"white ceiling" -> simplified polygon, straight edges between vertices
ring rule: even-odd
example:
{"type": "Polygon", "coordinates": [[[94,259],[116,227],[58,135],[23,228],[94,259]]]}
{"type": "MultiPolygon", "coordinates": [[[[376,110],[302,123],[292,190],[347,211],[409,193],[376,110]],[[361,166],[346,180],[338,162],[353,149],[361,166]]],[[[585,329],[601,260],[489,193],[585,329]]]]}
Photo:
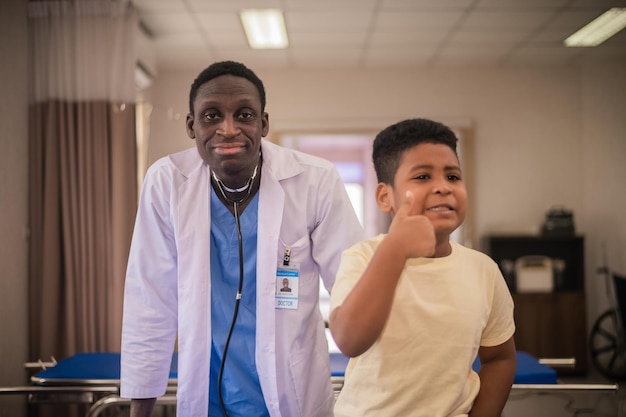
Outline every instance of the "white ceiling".
{"type": "Polygon", "coordinates": [[[253,68],[359,68],[494,65],[510,66],[523,65],[573,65],[584,59],[626,59],[626,29],[596,48],[565,48],[562,41],[576,30],[611,7],[626,7],[626,0],[221,0],[133,0],[143,24],[152,36],[157,69],[202,69],[215,60],[233,59],[243,62],[253,68]],[[252,50],[248,46],[238,14],[243,8],[281,8],[284,13],[290,44],[286,50],[252,50]]]}

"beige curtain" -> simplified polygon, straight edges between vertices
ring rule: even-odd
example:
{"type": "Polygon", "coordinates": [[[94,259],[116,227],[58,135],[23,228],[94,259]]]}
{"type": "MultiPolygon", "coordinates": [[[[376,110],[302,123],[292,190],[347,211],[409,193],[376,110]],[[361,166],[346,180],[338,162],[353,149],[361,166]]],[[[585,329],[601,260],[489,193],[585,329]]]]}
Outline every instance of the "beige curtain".
{"type": "Polygon", "coordinates": [[[135,135],[134,45],[135,13],[126,1],[97,0],[64,2],[29,2],[29,18],[32,90],[29,112],[30,163],[30,209],[29,356],[34,359],[63,358],[78,352],[119,351],[124,274],[137,201],[137,165],[135,135]]]}

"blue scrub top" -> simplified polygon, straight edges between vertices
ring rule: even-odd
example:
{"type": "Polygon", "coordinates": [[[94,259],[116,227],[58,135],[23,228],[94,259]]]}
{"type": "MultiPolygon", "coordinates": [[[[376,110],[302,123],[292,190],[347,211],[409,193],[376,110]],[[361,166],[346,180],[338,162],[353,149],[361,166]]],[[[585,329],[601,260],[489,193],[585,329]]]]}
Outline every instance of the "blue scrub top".
{"type": "MultiPolygon", "coordinates": [[[[263,396],[256,368],[255,356],[256,316],[256,279],[258,204],[258,192],[240,216],[240,223],[243,243],[244,273],[242,294],[238,314],[229,345],[222,380],[222,396],[230,417],[269,416],[263,396]]],[[[240,264],[237,229],[234,216],[223,204],[212,188],[211,195],[211,310],[212,347],[210,369],[209,416],[225,417],[222,411],[218,395],[218,376],[224,347],[232,320],[239,281],[239,268],[240,264]]]]}

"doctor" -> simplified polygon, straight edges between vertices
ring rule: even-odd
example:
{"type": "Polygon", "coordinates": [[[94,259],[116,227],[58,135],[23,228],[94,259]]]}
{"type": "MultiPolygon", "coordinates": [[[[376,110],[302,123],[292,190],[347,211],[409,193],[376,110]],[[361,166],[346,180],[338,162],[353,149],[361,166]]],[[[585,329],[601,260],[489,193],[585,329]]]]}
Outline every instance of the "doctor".
{"type": "Polygon", "coordinates": [[[262,81],[243,64],[228,61],[215,63],[200,73],[191,86],[186,131],[197,147],[161,159],[148,168],[140,200],[126,276],[122,340],[121,397],[131,398],[131,416],[151,416],[156,397],[165,393],[173,349],[178,340],[178,367],[177,416],[213,416],[332,417],[334,398],[330,381],[329,357],[324,325],[318,305],[320,275],[327,290],[332,287],[342,251],[364,237],[341,180],[330,162],[263,141],[270,127],[262,81]],[[284,279],[288,277],[294,292],[287,294],[280,291],[284,279]]]}

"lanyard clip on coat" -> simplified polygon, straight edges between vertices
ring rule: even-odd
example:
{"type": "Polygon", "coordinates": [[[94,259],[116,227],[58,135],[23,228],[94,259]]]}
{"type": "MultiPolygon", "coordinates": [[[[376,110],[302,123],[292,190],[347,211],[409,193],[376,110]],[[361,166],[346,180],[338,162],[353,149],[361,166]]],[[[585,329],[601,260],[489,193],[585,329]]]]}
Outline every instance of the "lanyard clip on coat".
{"type": "Polygon", "coordinates": [[[289,266],[290,261],[291,247],[292,246],[286,246],[283,258],[283,266],[289,266]]]}

